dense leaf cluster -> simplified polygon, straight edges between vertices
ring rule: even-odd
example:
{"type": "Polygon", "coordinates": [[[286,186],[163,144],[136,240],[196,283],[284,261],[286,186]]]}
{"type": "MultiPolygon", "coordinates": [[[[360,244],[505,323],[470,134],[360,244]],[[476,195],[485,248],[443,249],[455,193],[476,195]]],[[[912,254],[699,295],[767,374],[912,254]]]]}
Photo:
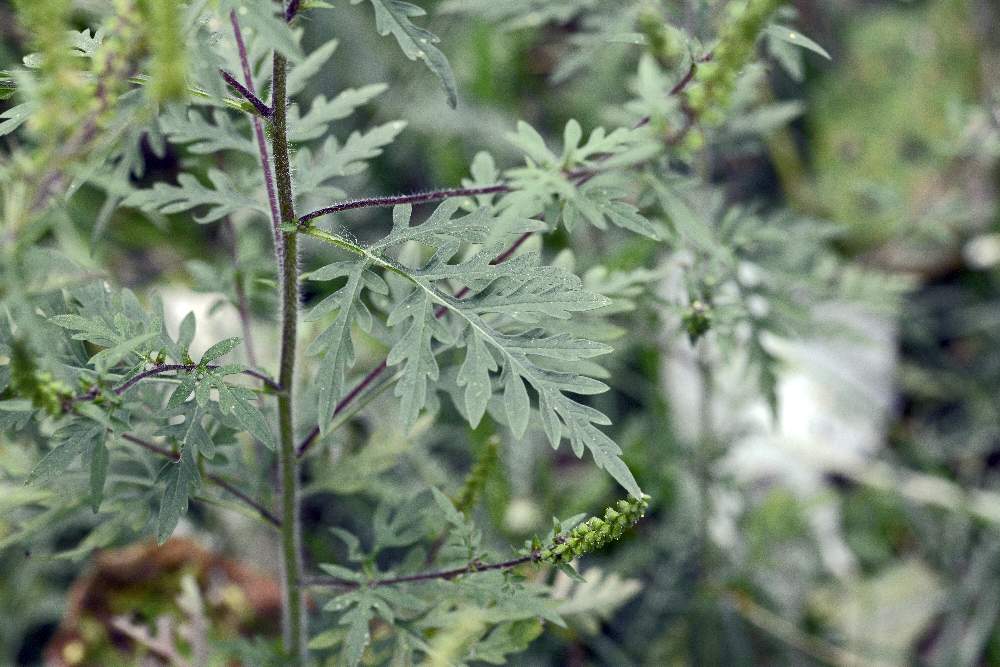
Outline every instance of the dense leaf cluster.
{"type": "MultiPolygon", "coordinates": [[[[1,116],[0,135],[21,132],[29,143],[0,174],[5,203],[4,284],[0,314],[0,424],[35,444],[39,458],[26,476],[25,518],[0,547],[25,542],[89,506],[88,536],[62,555],[73,557],[144,534],[166,541],[196,499],[219,503],[231,494],[287,536],[298,513],[271,514],[268,471],[278,450],[285,474],[300,475],[292,456],[325,446],[383,390],[393,387],[392,414],[370,420],[406,441],[419,442],[429,422],[454,410],[470,429],[494,429],[512,448],[530,448],[537,439],[590,458],[631,496],[596,518],[558,523],[545,547],[538,540],[511,562],[497,561],[474,517],[476,502],[497,472],[500,450],[492,440],[464,483],[420,480],[431,492],[386,492],[370,518],[368,545],[343,527],[331,528],[346,550],[346,564],[320,566],[345,589],[323,606],[334,618],[309,643],[317,653],[338,647],[343,665],[388,659],[404,665],[419,655],[443,664],[501,663],[540,635],[543,620],[559,625],[576,612],[590,624],[626,599],[580,586],[577,599],[557,601],[542,581],[512,575],[525,562],[564,566],[617,540],[643,516],[649,502],[627,463],[602,400],[611,374],[595,360],[612,354],[627,317],[641,303],[657,303],[667,331],[746,351],[768,396],[773,394],[775,360],[767,346],[767,335],[793,335],[812,325],[809,301],[843,297],[847,276],[813,221],[726,204],[721,188],[691,176],[703,142],[749,141],[795,115],[795,105],[761,106],[751,92],[762,77],[752,62],[756,41],[781,3],[755,0],[722,20],[718,40],[707,42],[685,33],[641,3],[570,2],[444,3],[442,8],[517,29],[578,21],[584,26],[555,75],[565,80],[587,65],[585,42],[628,44],[635,71],[630,98],[614,111],[615,130],[566,121],[558,148],[523,120],[505,137],[521,163],[502,167],[490,151],[477,153],[460,188],[337,202],[407,126],[399,119],[339,135],[335,127],[388,91],[379,83],[306,97],[314,77],[337,64],[335,38],[305,53],[300,16],[327,4],[309,1],[281,8],[266,0],[226,0],[161,10],[172,3],[117,3],[98,32],[39,31],[40,53],[0,82],[22,98],[1,116]],[[32,245],[55,246],[66,215],[63,194],[90,187],[105,197],[90,232],[98,240],[115,214],[139,215],[165,226],[176,220],[223,227],[232,238],[232,264],[222,273],[200,259],[187,264],[199,290],[223,293],[242,318],[244,363],[235,363],[241,338],[223,338],[195,355],[196,317],[189,313],[171,334],[161,298],[117,287],[115,279],[32,245]],[[307,295],[301,381],[288,383],[258,368],[249,334],[253,298],[272,304],[274,285],[284,286],[283,332],[295,331],[300,286],[307,295]],[[627,270],[577,269],[573,252],[550,253],[541,238],[625,239],[657,262],[627,270]],[[386,233],[359,240],[338,215],[346,210],[391,207],[386,233]],[[181,156],[176,180],[145,173],[151,156],[181,156]],[[81,92],[89,101],[68,120],[43,110],[81,92]],[[274,403],[294,394],[298,424],[275,417],[274,403]],[[650,294],[678,265],[683,277],[665,297],[650,294]],[[307,272],[297,277],[297,244],[310,242],[307,272]],[[273,242],[277,273],[259,249],[273,242]],[[290,102],[267,100],[272,88],[286,91],[290,102]],[[58,91],[51,83],[60,76],[77,86],[58,91]],[[358,352],[385,349],[381,364],[358,352]],[[56,125],[64,140],[58,146],[46,139],[56,125]],[[437,486],[457,487],[454,503],[437,486]],[[740,113],[728,124],[727,106],[740,113]]],[[[370,0],[377,34],[394,38],[406,58],[425,62],[455,107],[459,88],[436,35],[412,22],[424,9],[400,0],[370,0]]],[[[399,454],[389,436],[336,460],[316,457],[312,491],[381,493],[399,454]]],[[[53,15],[24,10],[29,25],[65,24],[65,3],[45,0],[53,15]]],[[[282,357],[300,341],[282,339],[282,357]]]]}

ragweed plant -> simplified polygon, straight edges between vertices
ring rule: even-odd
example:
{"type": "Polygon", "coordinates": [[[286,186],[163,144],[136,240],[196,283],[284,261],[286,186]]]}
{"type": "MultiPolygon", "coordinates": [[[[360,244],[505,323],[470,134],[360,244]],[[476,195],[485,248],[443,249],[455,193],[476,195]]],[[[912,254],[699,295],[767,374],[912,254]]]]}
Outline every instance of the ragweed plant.
{"type": "MultiPolygon", "coordinates": [[[[561,568],[626,536],[649,505],[600,406],[607,375],[596,359],[611,354],[621,321],[664,275],[650,266],[611,272],[595,266],[578,276],[572,253],[546,253],[547,240],[628,236],[652,258],[685,251],[706,259],[690,276],[687,303],[676,304],[691,340],[754,317],[738,293],[723,307],[717,289],[732,280],[747,254],[770,242],[768,218],[722,205],[714,186],[693,178],[706,151],[737,127],[745,134],[768,129],[747,122],[762,84],[758,44],[781,2],[728,2],[704,34],[692,34],[658,3],[445,2],[442,11],[501,21],[505,30],[581,20],[580,42],[628,42],[632,95],[611,113],[621,126],[608,130],[568,120],[556,142],[522,121],[507,136],[521,161],[505,165],[486,150],[475,155],[461,184],[411,194],[348,197],[341,188],[390,148],[407,123],[394,119],[339,138],[331,126],[373,102],[388,86],[380,83],[304,97],[319,74],[337,71],[336,38],[304,49],[307,20],[340,12],[325,2],[118,0],[96,14],[76,13],[68,0],[18,2],[18,17],[34,52],[0,79],[16,103],[0,115],[0,134],[12,136],[0,176],[4,202],[2,301],[0,305],[0,416],[7,441],[29,443],[36,457],[15,525],[0,545],[28,543],[58,526],[77,522],[88,530],[71,557],[148,534],[166,541],[194,501],[234,499],[275,530],[282,575],[282,660],[297,664],[329,655],[336,664],[503,662],[539,635],[542,621],[565,622],[547,593],[545,564],[561,568]],[[201,260],[188,265],[201,289],[224,293],[241,320],[242,339],[230,336],[194,353],[198,324],[192,312],[172,331],[161,294],[119,288],[113,269],[79,258],[74,199],[81,190],[103,198],[85,226],[94,243],[103,245],[116,215],[220,227],[232,244],[231,265],[219,274],[201,260]],[[409,489],[361,476],[374,498],[361,522],[369,545],[341,525],[328,526],[343,544],[344,563],[316,563],[304,556],[300,483],[328,484],[337,471],[384,465],[339,452],[341,434],[364,419],[416,441],[451,410],[472,430],[492,434],[467,478],[424,480],[409,489]],[[559,522],[547,540],[535,539],[509,561],[494,556],[472,511],[500,467],[497,437],[512,447],[531,447],[537,437],[593,461],[628,495],[597,517],[559,522]],[[356,235],[343,221],[348,210],[388,208],[386,232],[356,235]],[[276,322],[277,344],[269,353],[253,338],[254,324],[276,322]],[[161,178],[149,165],[169,154],[180,158],[176,178],[161,178]],[[365,407],[391,387],[388,411],[367,416],[365,407]],[[383,347],[381,362],[358,352],[383,347]]],[[[405,58],[425,64],[443,88],[442,106],[458,107],[460,91],[440,40],[415,22],[425,11],[402,0],[370,0],[375,32],[395,40],[405,58]]],[[[589,58],[573,44],[558,76],[582,75],[589,58]]],[[[832,267],[822,286],[837,281],[832,267]]]]}

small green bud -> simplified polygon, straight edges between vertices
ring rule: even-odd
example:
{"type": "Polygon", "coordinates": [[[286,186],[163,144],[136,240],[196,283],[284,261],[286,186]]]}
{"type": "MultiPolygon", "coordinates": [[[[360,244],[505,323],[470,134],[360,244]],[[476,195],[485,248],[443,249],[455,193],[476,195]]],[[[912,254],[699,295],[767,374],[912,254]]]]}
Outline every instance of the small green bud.
{"type": "Polygon", "coordinates": [[[462,513],[466,513],[476,504],[489,477],[498,462],[498,449],[499,439],[494,436],[489,439],[481,456],[467,476],[462,488],[453,500],[456,508],[462,513]]]}
{"type": "Polygon", "coordinates": [[[710,108],[702,112],[701,117],[702,123],[708,126],[716,126],[721,124],[725,119],[725,114],[718,108],[710,108]]]}
{"type": "Polygon", "coordinates": [[[681,146],[685,149],[692,152],[700,150],[704,145],[704,134],[697,128],[691,128],[685,136],[681,146]]]}
{"type": "Polygon", "coordinates": [[[648,7],[639,15],[639,31],[645,36],[649,51],[663,67],[670,68],[677,64],[684,55],[686,40],[682,32],[664,21],[661,13],[652,7],[648,7]]]}
{"type": "Polygon", "coordinates": [[[687,333],[691,343],[694,344],[711,329],[712,321],[712,314],[710,308],[701,301],[697,299],[692,302],[682,318],[682,325],[687,333]]]}
{"type": "MultiPolygon", "coordinates": [[[[702,81],[709,80],[718,75],[719,70],[719,66],[718,62],[713,62],[709,61],[701,64],[698,66],[697,75],[697,79],[702,81]]],[[[718,52],[715,57],[719,57],[718,52]]]]}

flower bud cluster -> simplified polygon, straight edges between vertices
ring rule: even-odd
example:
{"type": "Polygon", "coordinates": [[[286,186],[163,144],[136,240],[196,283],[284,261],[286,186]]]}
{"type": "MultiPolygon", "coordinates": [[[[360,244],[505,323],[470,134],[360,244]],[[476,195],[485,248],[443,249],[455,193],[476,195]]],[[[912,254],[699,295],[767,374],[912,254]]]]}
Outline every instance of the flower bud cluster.
{"type": "Polygon", "coordinates": [[[621,538],[625,531],[633,526],[643,517],[648,506],[649,496],[645,495],[641,498],[629,498],[618,501],[615,506],[606,509],[602,518],[594,516],[566,533],[558,535],[552,543],[539,552],[539,560],[557,564],[568,563],[574,559],[602,548],[606,545],[621,538]]]}
{"type": "Polygon", "coordinates": [[[140,0],[139,8],[142,13],[152,58],[150,69],[150,93],[153,99],[160,102],[183,99],[187,93],[186,74],[186,48],[182,27],[183,9],[178,0],[140,0]]]}
{"type": "Polygon", "coordinates": [[[15,396],[30,400],[33,408],[40,408],[53,415],[62,413],[64,403],[72,394],[70,387],[56,378],[49,372],[38,369],[33,360],[32,353],[24,342],[15,340],[11,348],[11,383],[15,396]]]}
{"type": "Polygon", "coordinates": [[[727,9],[729,15],[726,23],[722,29],[718,43],[712,51],[712,61],[698,65],[694,83],[687,90],[687,105],[694,114],[699,117],[703,125],[718,125],[723,119],[723,113],[728,104],[739,73],[751,58],[758,37],[776,10],[783,4],[785,0],[740,0],[730,3],[727,9]]]}
{"type": "Polygon", "coordinates": [[[25,63],[38,68],[41,75],[37,82],[37,93],[42,102],[39,109],[28,119],[28,125],[37,135],[51,140],[52,145],[56,145],[75,129],[74,110],[86,107],[91,93],[91,88],[77,64],[78,59],[73,54],[69,37],[71,15],[73,10],[71,0],[17,0],[16,5],[20,24],[31,36],[31,46],[36,52],[26,58],[25,63]]]}
{"type": "Polygon", "coordinates": [[[650,52],[662,66],[669,68],[674,66],[682,60],[687,49],[687,43],[682,31],[664,21],[660,11],[648,7],[640,15],[638,21],[638,29],[645,38],[650,52]]]}

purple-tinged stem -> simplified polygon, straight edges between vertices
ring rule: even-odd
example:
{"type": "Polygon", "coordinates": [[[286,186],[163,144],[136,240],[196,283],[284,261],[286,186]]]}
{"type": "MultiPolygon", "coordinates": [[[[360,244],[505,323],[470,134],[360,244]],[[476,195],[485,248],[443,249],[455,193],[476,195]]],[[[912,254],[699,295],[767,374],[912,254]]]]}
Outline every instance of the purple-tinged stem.
{"type": "Polygon", "coordinates": [[[270,118],[273,114],[273,110],[254,93],[236,79],[233,75],[222,69],[219,70],[222,77],[229,86],[233,88],[256,109],[259,114],[266,118],[270,118]]]}
{"type": "Polygon", "coordinates": [[[405,204],[420,204],[434,202],[456,197],[481,195],[486,194],[506,193],[511,191],[511,187],[503,183],[489,186],[474,188],[459,188],[445,189],[407,195],[372,197],[344,201],[307,213],[299,218],[299,223],[305,223],[320,216],[355,209],[375,207],[387,207],[405,204]]]}
{"type": "MultiPolygon", "coordinates": [[[[252,122],[265,183],[272,223],[273,239],[279,274],[280,274],[285,251],[283,238],[280,227],[281,223],[272,168],[268,150],[268,145],[261,118],[253,115],[252,122]]],[[[248,91],[256,97],[248,53],[235,9],[230,11],[230,19],[238,51],[246,87],[248,91]]]]}
{"type": "Polygon", "coordinates": [[[414,583],[435,580],[450,580],[463,575],[472,574],[496,570],[510,569],[529,562],[538,562],[541,558],[539,552],[534,552],[530,555],[520,557],[499,563],[485,564],[478,562],[471,563],[464,567],[447,570],[436,571],[390,578],[376,579],[369,582],[357,582],[335,577],[316,576],[305,578],[305,583],[312,586],[320,586],[353,589],[365,587],[374,588],[409,583],[414,583]]]}
{"type": "MultiPolygon", "coordinates": [[[[111,390],[115,395],[121,395],[144,379],[155,377],[171,372],[193,371],[200,367],[196,364],[161,364],[138,374],[127,381],[111,390]]],[[[281,386],[265,374],[249,369],[245,369],[240,373],[260,380],[263,384],[275,391],[281,391],[281,386]]],[[[74,403],[90,401],[96,399],[99,394],[99,390],[95,388],[84,394],[68,399],[63,409],[69,411],[74,403]]],[[[214,370],[222,367],[217,365],[206,365],[207,369],[214,370]]]]}

